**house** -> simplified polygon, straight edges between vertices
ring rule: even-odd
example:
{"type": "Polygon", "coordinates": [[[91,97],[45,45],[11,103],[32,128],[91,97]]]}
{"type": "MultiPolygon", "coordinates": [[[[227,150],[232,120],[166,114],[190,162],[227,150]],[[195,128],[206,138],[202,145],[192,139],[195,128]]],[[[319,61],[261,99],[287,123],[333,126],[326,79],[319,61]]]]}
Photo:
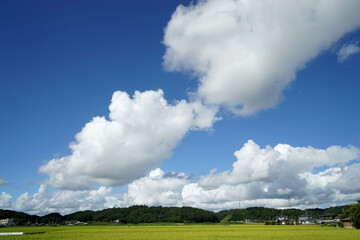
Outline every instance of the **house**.
{"type": "Polygon", "coordinates": [[[299,224],[302,225],[314,225],[315,223],[315,222],[311,215],[305,214],[304,215],[300,215],[299,218],[299,224]]]}
{"type": "Polygon", "coordinates": [[[8,219],[0,219],[0,226],[7,226],[14,225],[14,221],[13,223],[12,219],[6,218],[8,219]]]}
{"type": "Polygon", "coordinates": [[[0,225],[3,226],[8,224],[9,220],[10,219],[0,219],[0,225]]]}
{"type": "Polygon", "coordinates": [[[335,220],[319,220],[318,219],[317,224],[326,224],[324,225],[331,223],[339,223],[335,220]]]}
{"type": "Polygon", "coordinates": [[[283,215],[279,216],[277,216],[275,222],[277,225],[285,225],[288,220],[288,217],[283,215]]]}
{"type": "Polygon", "coordinates": [[[350,218],[345,218],[341,220],[341,222],[344,228],[354,228],[352,225],[352,221],[351,223],[350,218]]]}
{"type": "Polygon", "coordinates": [[[325,213],[327,214],[320,215],[320,220],[332,220],[334,215],[330,213],[325,213]]]}
{"type": "Polygon", "coordinates": [[[253,223],[258,221],[256,220],[250,219],[246,219],[245,218],[244,223],[253,223]]]}

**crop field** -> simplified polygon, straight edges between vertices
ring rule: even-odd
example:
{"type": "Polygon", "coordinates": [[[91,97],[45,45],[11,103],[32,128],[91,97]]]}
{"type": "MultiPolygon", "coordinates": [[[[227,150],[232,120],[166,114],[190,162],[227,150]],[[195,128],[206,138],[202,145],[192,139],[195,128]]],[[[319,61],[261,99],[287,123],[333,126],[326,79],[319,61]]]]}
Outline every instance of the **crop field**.
{"type": "Polygon", "coordinates": [[[259,240],[266,239],[294,239],[305,240],[310,239],[323,240],[336,240],[340,239],[345,240],[360,240],[360,230],[328,227],[312,226],[280,226],[243,224],[245,225],[186,225],[172,226],[168,225],[162,226],[151,225],[127,226],[68,226],[46,227],[27,227],[1,228],[0,232],[24,232],[25,235],[19,236],[0,236],[0,240],[5,239],[74,239],[78,240],[83,239],[154,239],[158,240],[167,239],[240,239],[244,240],[251,239],[255,239],[259,240]]]}

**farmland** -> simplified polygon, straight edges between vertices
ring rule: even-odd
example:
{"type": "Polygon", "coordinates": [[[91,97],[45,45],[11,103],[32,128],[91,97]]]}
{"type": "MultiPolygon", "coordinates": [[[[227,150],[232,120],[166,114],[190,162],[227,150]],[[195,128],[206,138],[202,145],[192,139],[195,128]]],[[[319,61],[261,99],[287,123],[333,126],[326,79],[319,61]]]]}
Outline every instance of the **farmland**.
{"type": "Polygon", "coordinates": [[[27,235],[10,237],[2,236],[0,238],[4,239],[74,239],[78,240],[83,239],[155,239],[159,240],[164,239],[258,239],[296,239],[307,240],[305,239],[330,240],[334,239],[353,240],[360,239],[360,230],[314,226],[274,226],[251,224],[231,225],[209,224],[178,225],[174,224],[172,225],[132,225],[110,226],[68,226],[46,227],[25,227],[1,228],[0,232],[23,232],[27,235]]]}

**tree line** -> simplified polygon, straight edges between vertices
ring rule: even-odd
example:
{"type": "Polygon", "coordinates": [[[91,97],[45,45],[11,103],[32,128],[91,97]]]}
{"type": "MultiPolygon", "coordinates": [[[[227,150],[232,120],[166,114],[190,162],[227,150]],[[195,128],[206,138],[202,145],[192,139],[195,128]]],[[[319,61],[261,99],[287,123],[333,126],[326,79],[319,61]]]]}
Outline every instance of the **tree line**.
{"type": "Polygon", "coordinates": [[[302,210],[298,209],[280,209],[260,207],[252,207],[244,209],[238,209],[224,210],[217,213],[218,219],[224,219],[226,216],[230,222],[242,221],[246,219],[265,221],[270,220],[275,220],[276,216],[285,215],[290,219],[297,220],[300,215],[309,214],[314,218],[318,218],[322,215],[327,213],[331,213],[334,217],[340,214],[345,214],[349,207],[349,205],[345,205],[343,206],[339,206],[322,209],[318,208],[302,210]]]}
{"type": "Polygon", "coordinates": [[[15,224],[20,225],[47,224],[61,224],[68,221],[91,222],[121,223],[124,224],[133,223],[131,224],[144,223],[173,222],[176,223],[206,223],[204,222],[214,223],[219,222],[217,215],[214,212],[196,208],[188,207],[163,207],[159,206],[155,207],[150,207],[142,205],[138,205],[125,208],[111,208],[98,211],[93,211],[89,210],[85,211],[80,211],[63,216],[58,213],[52,213],[41,217],[24,213],[8,210],[0,210],[0,219],[5,219],[7,218],[12,219],[15,224]]]}
{"type": "Polygon", "coordinates": [[[80,211],[66,215],[62,215],[58,213],[52,213],[44,216],[30,215],[25,213],[8,210],[0,210],[0,219],[10,218],[17,225],[52,224],[63,224],[67,222],[75,221],[93,223],[97,222],[127,224],[168,222],[177,223],[217,223],[224,219],[228,222],[238,222],[247,219],[262,221],[275,220],[276,216],[285,215],[290,219],[297,220],[301,214],[310,214],[313,218],[317,218],[323,214],[330,213],[334,215],[342,214],[348,216],[347,210],[353,205],[336,206],[324,209],[319,208],[302,210],[298,209],[280,209],[260,207],[253,207],[242,209],[238,209],[224,210],[216,213],[211,211],[190,207],[164,207],[158,206],[150,207],[143,205],[138,205],[125,208],[111,208],[98,211],[80,211]]]}

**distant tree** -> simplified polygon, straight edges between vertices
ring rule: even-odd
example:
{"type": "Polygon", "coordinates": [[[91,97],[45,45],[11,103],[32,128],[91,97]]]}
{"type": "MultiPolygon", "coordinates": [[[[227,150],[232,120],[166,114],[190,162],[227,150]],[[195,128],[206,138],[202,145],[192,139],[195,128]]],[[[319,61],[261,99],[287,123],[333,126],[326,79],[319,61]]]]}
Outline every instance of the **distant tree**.
{"type": "Polygon", "coordinates": [[[347,213],[350,218],[350,220],[355,228],[358,229],[360,229],[360,200],[356,201],[359,203],[355,204],[354,204],[350,206],[347,213]]]}

